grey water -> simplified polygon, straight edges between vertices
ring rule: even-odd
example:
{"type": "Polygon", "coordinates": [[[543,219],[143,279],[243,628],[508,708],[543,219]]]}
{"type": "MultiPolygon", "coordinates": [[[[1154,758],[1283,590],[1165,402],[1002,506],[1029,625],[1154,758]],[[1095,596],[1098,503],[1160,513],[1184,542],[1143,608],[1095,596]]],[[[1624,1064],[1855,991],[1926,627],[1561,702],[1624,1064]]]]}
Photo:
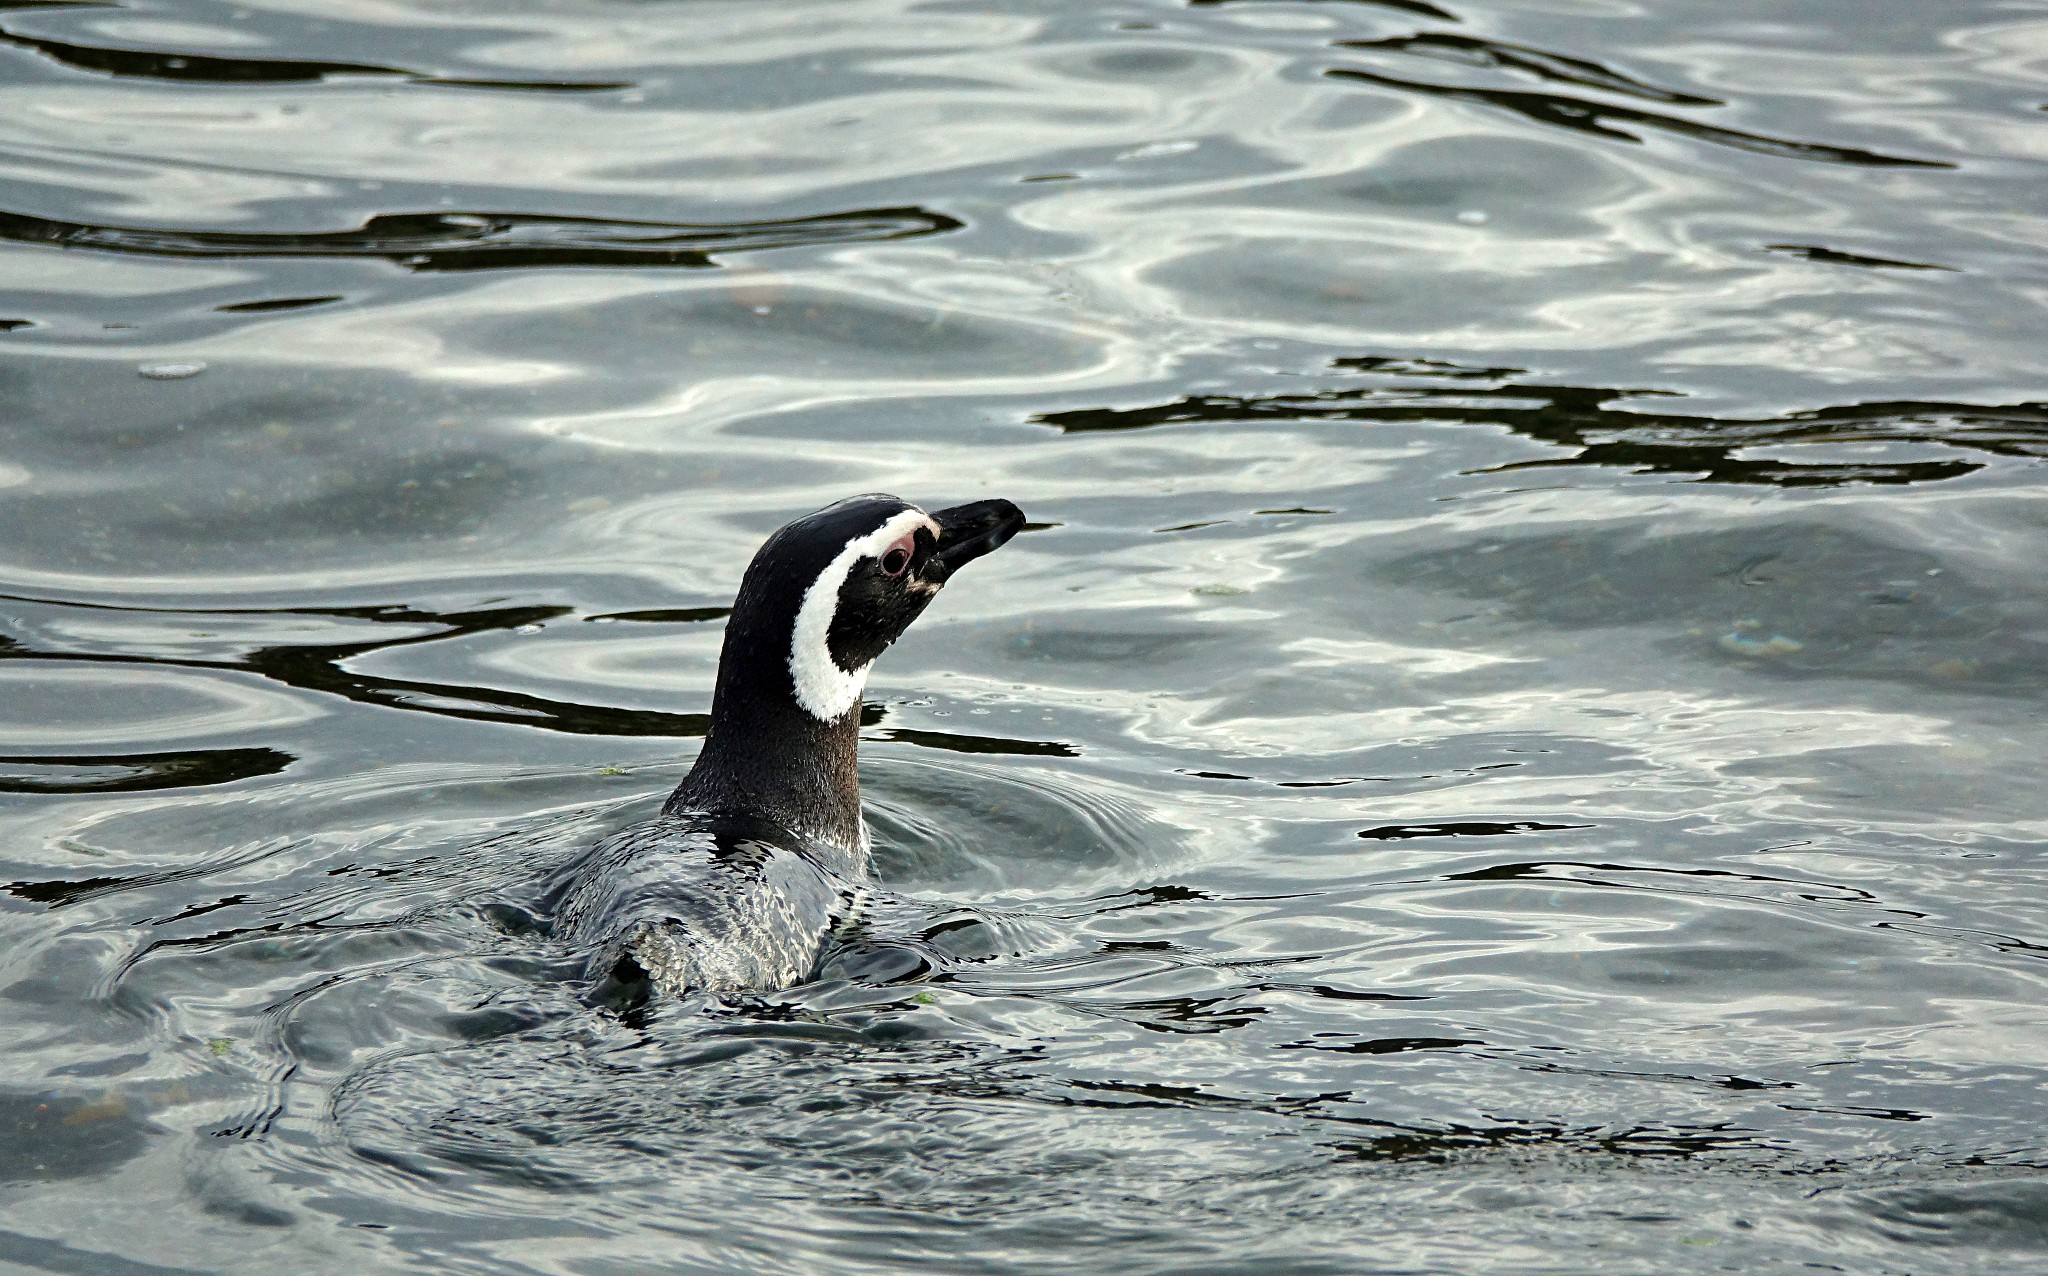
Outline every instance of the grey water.
{"type": "Polygon", "coordinates": [[[2038,0],[511,0],[0,0],[0,1270],[32,1272],[2002,1273],[2048,1269],[2048,470],[2048,5],[2038,0]],[[729,597],[754,546],[781,521],[862,490],[933,504],[1009,497],[1033,527],[959,579],[874,673],[862,762],[879,882],[807,982],[781,993],[628,1012],[587,1006],[536,893],[552,868],[658,805],[696,750],[729,597]]]}

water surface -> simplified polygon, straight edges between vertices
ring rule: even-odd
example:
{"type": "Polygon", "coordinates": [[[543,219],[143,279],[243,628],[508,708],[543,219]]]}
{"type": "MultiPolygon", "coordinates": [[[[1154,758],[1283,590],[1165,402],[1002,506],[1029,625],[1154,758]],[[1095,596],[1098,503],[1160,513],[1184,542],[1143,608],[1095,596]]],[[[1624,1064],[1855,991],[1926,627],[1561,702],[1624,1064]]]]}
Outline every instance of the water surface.
{"type": "Polygon", "coordinates": [[[2043,457],[2048,457],[2048,8],[2033,1],[1203,0],[994,6],[903,0],[577,0],[553,4],[0,2],[0,498],[0,1264],[28,1271],[2015,1272],[2048,1254],[2048,950],[2043,457]],[[754,545],[786,518],[866,489],[934,504],[1008,496],[1040,524],[951,588],[870,682],[863,764],[883,892],[806,985],[761,999],[624,1016],[585,1008],[535,897],[550,868],[660,803],[702,732],[726,604],[754,545]]]}

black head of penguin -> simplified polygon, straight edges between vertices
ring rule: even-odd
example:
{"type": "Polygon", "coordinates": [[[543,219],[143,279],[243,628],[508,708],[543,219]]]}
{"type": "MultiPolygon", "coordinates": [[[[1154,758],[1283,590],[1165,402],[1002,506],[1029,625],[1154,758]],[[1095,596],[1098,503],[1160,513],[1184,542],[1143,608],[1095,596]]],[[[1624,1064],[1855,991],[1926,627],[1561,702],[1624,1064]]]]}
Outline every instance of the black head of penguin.
{"type": "Polygon", "coordinates": [[[726,629],[708,733],[697,764],[669,801],[669,809],[692,808],[757,817],[850,844],[859,833],[856,751],[860,697],[869,666],[922,613],[955,570],[1003,545],[1021,528],[1025,516],[1010,501],[989,500],[928,512],[890,495],[863,495],[840,502],[781,527],[762,545],[747,569],[726,629]]]}

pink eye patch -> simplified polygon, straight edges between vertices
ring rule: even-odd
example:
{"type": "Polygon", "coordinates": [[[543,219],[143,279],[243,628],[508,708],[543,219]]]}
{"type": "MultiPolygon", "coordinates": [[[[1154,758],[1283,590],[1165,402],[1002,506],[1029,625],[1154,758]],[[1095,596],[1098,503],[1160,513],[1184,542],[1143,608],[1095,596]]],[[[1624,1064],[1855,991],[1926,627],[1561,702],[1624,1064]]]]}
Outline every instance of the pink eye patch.
{"type": "Polygon", "coordinates": [[[891,577],[899,576],[906,570],[914,555],[915,543],[914,534],[906,534],[889,546],[880,557],[882,570],[891,577]]]}

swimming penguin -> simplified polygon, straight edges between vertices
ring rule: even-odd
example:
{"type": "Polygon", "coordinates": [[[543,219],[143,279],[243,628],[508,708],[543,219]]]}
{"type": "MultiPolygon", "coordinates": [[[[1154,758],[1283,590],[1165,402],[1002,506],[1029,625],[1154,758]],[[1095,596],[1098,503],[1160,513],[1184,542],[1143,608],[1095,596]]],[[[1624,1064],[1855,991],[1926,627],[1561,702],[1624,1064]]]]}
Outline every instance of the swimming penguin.
{"type": "Polygon", "coordinates": [[[1006,500],[979,501],[929,513],[891,495],[852,497],[785,525],[766,540],[745,572],[724,636],[706,738],[696,762],[656,817],[611,835],[565,869],[553,887],[556,934],[595,951],[592,971],[602,1000],[630,999],[652,989],[675,995],[773,990],[795,984],[813,969],[826,934],[868,877],[869,838],[861,816],[856,762],[861,693],[872,662],[917,618],[956,570],[1006,543],[1024,524],[1023,512],[1006,500]]]}

